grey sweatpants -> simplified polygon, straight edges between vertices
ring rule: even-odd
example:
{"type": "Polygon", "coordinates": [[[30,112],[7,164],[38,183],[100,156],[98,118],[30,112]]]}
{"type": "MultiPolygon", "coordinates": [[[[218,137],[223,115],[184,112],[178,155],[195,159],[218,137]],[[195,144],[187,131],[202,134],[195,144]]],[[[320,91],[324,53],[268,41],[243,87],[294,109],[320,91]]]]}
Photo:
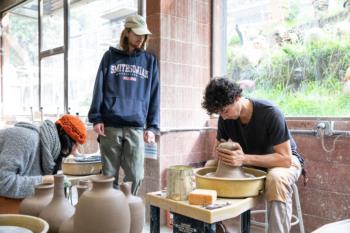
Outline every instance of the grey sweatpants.
{"type": "Polygon", "coordinates": [[[297,181],[301,173],[301,166],[299,160],[294,155],[292,161],[292,166],[289,168],[282,168],[278,167],[274,168],[268,170],[268,174],[266,179],[265,188],[265,196],[267,200],[268,227],[268,233],[289,233],[291,228],[292,204],[292,199],[293,191],[291,186],[297,181]]]}
{"type": "Polygon", "coordinates": [[[102,159],[102,173],[107,176],[115,176],[114,187],[118,187],[118,179],[120,166],[124,171],[125,175],[124,182],[131,181],[132,183],[132,193],[136,196],[144,176],[144,147],[143,130],[138,128],[130,127],[115,128],[113,127],[105,127],[105,136],[100,136],[100,148],[102,159]]]}

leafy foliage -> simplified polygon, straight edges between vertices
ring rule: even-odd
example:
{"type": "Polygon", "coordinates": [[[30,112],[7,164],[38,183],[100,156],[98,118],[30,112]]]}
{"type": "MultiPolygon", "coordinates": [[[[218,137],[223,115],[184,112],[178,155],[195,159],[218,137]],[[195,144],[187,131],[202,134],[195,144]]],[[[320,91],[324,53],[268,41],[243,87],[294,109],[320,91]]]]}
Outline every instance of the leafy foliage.
{"type": "Polygon", "coordinates": [[[263,59],[261,63],[255,67],[256,71],[255,74],[256,90],[247,94],[252,97],[270,99],[276,102],[283,110],[287,115],[296,116],[340,116],[349,115],[350,109],[350,92],[343,92],[343,83],[342,79],[346,70],[350,65],[350,38],[324,38],[326,39],[317,40],[306,43],[286,44],[263,59]]]}

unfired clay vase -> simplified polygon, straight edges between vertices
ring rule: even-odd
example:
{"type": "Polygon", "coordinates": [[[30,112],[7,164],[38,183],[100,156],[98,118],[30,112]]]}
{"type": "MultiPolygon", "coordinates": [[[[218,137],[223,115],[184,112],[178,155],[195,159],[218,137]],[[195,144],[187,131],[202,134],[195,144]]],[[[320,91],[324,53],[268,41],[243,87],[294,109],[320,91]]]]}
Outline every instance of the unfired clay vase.
{"type": "Polygon", "coordinates": [[[131,187],[132,183],[130,182],[125,182],[127,183],[122,183],[120,186],[120,190],[124,193],[127,199],[129,205],[130,211],[131,220],[130,233],[142,233],[143,228],[145,221],[145,207],[142,198],[135,196],[134,197],[131,193],[131,187]]]}
{"type": "Polygon", "coordinates": [[[59,228],[59,233],[74,233],[74,215],[72,216],[68,219],[63,222],[59,228]]]}
{"type": "Polygon", "coordinates": [[[113,188],[114,177],[98,176],[93,178],[92,179],[92,189],[84,192],[81,196],[76,207],[76,212],[74,216],[74,233],[94,233],[98,232],[109,233],[130,233],[130,212],[127,199],[122,192],[113,188]]]}
{"type": "Polygon", "coordinates": [[[33,216],[38,217],[43,208],[48,205],[51,200],[52,200],[53,194],[53,189],[54,185],[50,183],[43,183],[45,184],[40,184],[35,186],[35,192],[34,196],[26,198],[20,203],[19,209],[19,213],[33,216]]]}
{"type": "MultiPolygon", "coordinates": [[[[74,215],[67,220],[62,223],[59,229],[59,233],[74,233],[74,215]]],[[[83,193],[87,190],[89,189],[91,182],[88,180],[79,180],[79,182],[77,186],[76,185],[78,196],[78,201],[83,193]]]]}
{"type": "Polygon", "coordinates": [[[64,192],[64,175],[54,175],[54,194],[52,200],[42,211],[38,217],[42,218],[47,221],[50,227],[49,229],[49,233],[58,233],[60,225],[65,221],[71,217],[74,213],[75,208],[73,207],[65,197],[64,192]]]}
{"type": "MultiPolygon", "coordinates": [[[[242,171],[241,167],[234,167],[226,165],[220,160],[219,160],[217,169],[214,175],[216,177],[236,178],[249,178],[253,176],[251,174],[247,174],[242,171]]],[[[223,142],[218,145],[218,147],[230,150],[234,150],[237,149],[237,144],[231,141],[227,141],[229,142],[223,142]]]]}
{"type": "Polygon", "coordinates": [[[78,201],[79,199],[83,193],[89,189],[91,189],[91,182],[88,180],[79,180],[79,182],[77,186],[76,185],[78,196],[78,201]]]}

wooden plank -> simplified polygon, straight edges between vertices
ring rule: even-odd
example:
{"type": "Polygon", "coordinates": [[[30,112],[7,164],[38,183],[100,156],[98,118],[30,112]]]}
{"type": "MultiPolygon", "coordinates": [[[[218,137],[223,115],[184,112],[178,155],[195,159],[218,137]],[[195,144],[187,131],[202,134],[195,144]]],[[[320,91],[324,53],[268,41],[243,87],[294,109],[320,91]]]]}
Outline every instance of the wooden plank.
{"type": "Polygon", "coordinates": [[[163,209],[183,215],[192,218],[208,223],[213,223],[224,220],[236,217],[242,213],[254,207],[258,203],[259,199],[258,197],[252,197],[240,199],[218,198],[215,204],[222,204],[229,203],[229,205],[222,207],[217,209],[209,210],[202,206],[198,205],[191,205],[186,201],[176,201],[166,198],[165,192],[158,191],[160,192],[155,192],[146,194],[146,201],[151,205],[159,207],[163,209]]]}

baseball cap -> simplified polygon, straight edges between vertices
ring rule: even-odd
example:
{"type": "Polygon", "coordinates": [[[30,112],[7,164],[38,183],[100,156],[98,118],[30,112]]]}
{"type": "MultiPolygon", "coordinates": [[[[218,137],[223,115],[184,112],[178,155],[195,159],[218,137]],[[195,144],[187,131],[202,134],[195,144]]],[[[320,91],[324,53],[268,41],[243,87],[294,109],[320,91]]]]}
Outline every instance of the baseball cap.
{"type": "Polygon", "coordinates": [[[125,23],[124,27],[126,28],[130,28],[136,35],[148,35],[152,34],[148,29],[145,19],[142,16],[138,15],[131,15],[133,16],[129,16],[125,19],[125,23]]]}

